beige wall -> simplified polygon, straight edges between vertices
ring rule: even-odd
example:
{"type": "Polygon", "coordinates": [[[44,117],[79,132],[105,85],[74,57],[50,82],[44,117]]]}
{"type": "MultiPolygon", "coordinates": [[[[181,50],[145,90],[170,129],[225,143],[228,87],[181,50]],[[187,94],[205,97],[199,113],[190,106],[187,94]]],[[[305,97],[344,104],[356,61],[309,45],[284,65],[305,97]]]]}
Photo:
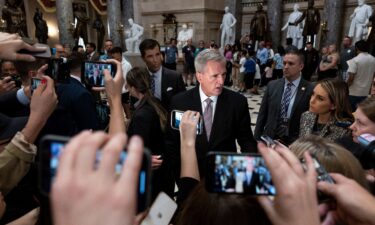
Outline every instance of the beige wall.
{"type": "Polygon", "coordinates": [[[141,23],[145,28],[145,37],[157,39],[162,45],[164,41],[163,18],[162,13],[170,13],[175,15],[178,23],[178,32],[180,31],[183,24],[187,24],[189,28],[192,28],[194,33],[193,42],[196,43],[200,40],[208,41],[212,39],[218,42],[219,40],[219,29],[224,9],[224,0],[219,0],[215,1],[211,0],[186,0],[182,1],[170,0],[140,0],[138,9],[141,17],[141,23]]]}

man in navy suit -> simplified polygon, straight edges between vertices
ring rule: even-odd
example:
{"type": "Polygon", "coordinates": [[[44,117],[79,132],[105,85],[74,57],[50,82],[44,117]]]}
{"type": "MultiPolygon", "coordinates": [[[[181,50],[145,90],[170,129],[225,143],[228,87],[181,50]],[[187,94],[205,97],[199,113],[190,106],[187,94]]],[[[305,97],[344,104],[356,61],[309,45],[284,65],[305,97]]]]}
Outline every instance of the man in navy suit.
{"type": "MultiPolygon", "coordinates": [[[[241,152],[257,152],[256,143],[250,127],[250,118],[247,100],[244,96],[223,87],[227,72],[226,69],[226,60],[220,52],[214,49],[206,49],[199,53],[195,60],[196,75],[200,85],[183,93],[176,95],[172,100],[170,109],[183,111],[190,110],[200,112],[203,123],[203,134],[196,137],[196,145],[195,145],[200,175],[204,177],[205,171],[205,164],[206,154],[210,151],[237,152],[236,139],[241,149],[241,152]]],[[[165,158],[175,172],[175,178],[178,179],[180,167],[180,140],[178,131],[170,129],[167,138],[167,153],[165,158]]]]}
{"type": "Polygon", "coordinates": [[[178,93],[186,90],[181,74],[162,66],[162,55],[160,51],[160,47],[159,43],[155,40],[151,39],[146,39],[141,42],[139,47],[142,57],[142,58],[146,65],[151,77],[151,86],[153,95],[160,100],[164,108],[167,110],[169,109],[171,98],[178,93]]]}
{"type": "Polygon", "coordinates": [[[71,75],[67,83],[60,83],[56,85],[56,92],[58,96],[58,105],[56,109],[49,119],[42,133],[45,134],[54,134],[72,136],[83,130],[91,129],[94,130],[98,129],[98,120],[96,112],[95,103],[93,96],[85,87],[81,79],[81,65],[85,60],[85,55],[81,53],[73,53],[70,58],[70,69],[71,75]]]}
{"type": "Polygon", "coordinates": [[[301,114],[309,109],[309,103],[313,90],[313,85],[302,78],[301,73],[304,66],[304,57],[299,51],[289,51],[284,57],[284,70],[283,68],[284,77],[269,83],[263,97],[257,120],[255,131],[255,137],[258,138],[262,135],[267,135],[272,138],[280,140],[286,144],[290,144],[298,138],[299,132],[301,114]]]}

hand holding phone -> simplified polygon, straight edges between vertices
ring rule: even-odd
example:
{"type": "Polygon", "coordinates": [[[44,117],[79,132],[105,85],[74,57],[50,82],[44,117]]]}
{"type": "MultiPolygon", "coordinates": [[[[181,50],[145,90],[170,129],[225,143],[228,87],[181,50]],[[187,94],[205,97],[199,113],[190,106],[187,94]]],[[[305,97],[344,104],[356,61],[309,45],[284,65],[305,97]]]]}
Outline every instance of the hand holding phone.
{"type": "Polygon", "coordinates": [[[94,87],[104,87],[104,71],[105,69],[109,70],[110,73],[112,77],[114,77],[116,73],[116,68],[113,64],[105,62],[95,62],[87,61],[82,64],[82,73],[86,84],[87,84],[94,87]]]}
{"type": "MultiPolygon", "coordinates": [[[[186,124],[191,123],[191,122],[196,123],[196,133],[197,135],[201,135],[203,131],[203,123],[198,112],[189,111],[189,115],[185,116],[188,117],[184,120],[186,124]]],[[[176,130],[180,130],[180,127],[181,123],[184,113],[183,111],[176,110],[172,110],[171,115],[171,127],[176,130]]]]}
{"type": "MultiPolygon", "coordinates": [[[[56,178],[57,169],[61,167],[60,160],[65,144],[69,142],[69,138],[67,137],[52,135],[48,135],[42,138],[40,146],[41,153],[40,162],[40,183],[39,185],[43,193],[48,195],[56,178]]],[[[138,198],[138,213],[143,211],[149,206],[150,194],[150,176],[151,172],[150,169],[151,161],[149,151],[146,149],[144,149],[143,154],[143,158],[141,162],[141,166],[138,177],[137,200],[138,198]]],[[[114,165],[116,176],[121,177],[123,169],[123,164],[125,163],[128,156],[127,152],[123,151],[119,155],[119,159],[116,165],[114,165]]],[[[93,163],[96,170],[101,170],[101,163],[102,158],[106,157],[104,150],[96,151],[95,155],[95,162],[93,163]]],[[[69,149],[69,146],[65,147],[69,149]]],[[[82,135],[80,135],[82,140],[82,135]]]]}

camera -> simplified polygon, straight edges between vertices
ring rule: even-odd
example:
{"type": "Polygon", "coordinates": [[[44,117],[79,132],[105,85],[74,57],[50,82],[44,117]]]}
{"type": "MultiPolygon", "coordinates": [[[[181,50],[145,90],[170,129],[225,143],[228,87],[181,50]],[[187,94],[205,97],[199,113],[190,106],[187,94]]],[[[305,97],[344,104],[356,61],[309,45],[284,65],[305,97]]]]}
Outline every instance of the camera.
{"type": "Polygon", "coordinates": [[[14,81],[15,82],[15,86],[18,88],[21,88],[22,82],[20,75],[15,74],[11,74],[13,75],[10,75],[11,79],[11,81],[14,81]]]}
{"type": "Polygon", "coordinates": [[[64,83],[68,82],[70,75],[69,60],[66,58],[63,57],[59,58],[53,58],[49,59],[48,64],[48,68],[45,73],[49,76],[55,81],[59,83],[64,83]]]}
{"type": "Polygon", "coordinates": [[[362,153],[360,159],[361,163],[365,169],[370,169],[375,168],[375,136],[371,134],[365,133],[367,134],[363,134],[358,137],[358,140],[362,148],[362,153]]]}

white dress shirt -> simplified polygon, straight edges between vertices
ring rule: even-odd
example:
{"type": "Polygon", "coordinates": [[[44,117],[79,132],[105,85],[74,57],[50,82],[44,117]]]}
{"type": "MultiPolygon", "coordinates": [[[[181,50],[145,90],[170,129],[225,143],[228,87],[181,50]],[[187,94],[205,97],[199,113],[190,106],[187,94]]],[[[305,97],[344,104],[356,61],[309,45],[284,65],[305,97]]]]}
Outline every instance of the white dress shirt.
{"type": "Polygon", "coordinates": [[[199,86],[199,90],[201,103],[202,107],[202,112],[204,115],[204,110],[206,109],[207,103],[205,100],[208,98],[210,98],[212,101],[212,108],[213,112],[212,121],[213,123],[216,108],[217,100],[218,100],[218,96],[214,96],[208,97],[203,91],[201,87],[202,86],[199,86]]]}

